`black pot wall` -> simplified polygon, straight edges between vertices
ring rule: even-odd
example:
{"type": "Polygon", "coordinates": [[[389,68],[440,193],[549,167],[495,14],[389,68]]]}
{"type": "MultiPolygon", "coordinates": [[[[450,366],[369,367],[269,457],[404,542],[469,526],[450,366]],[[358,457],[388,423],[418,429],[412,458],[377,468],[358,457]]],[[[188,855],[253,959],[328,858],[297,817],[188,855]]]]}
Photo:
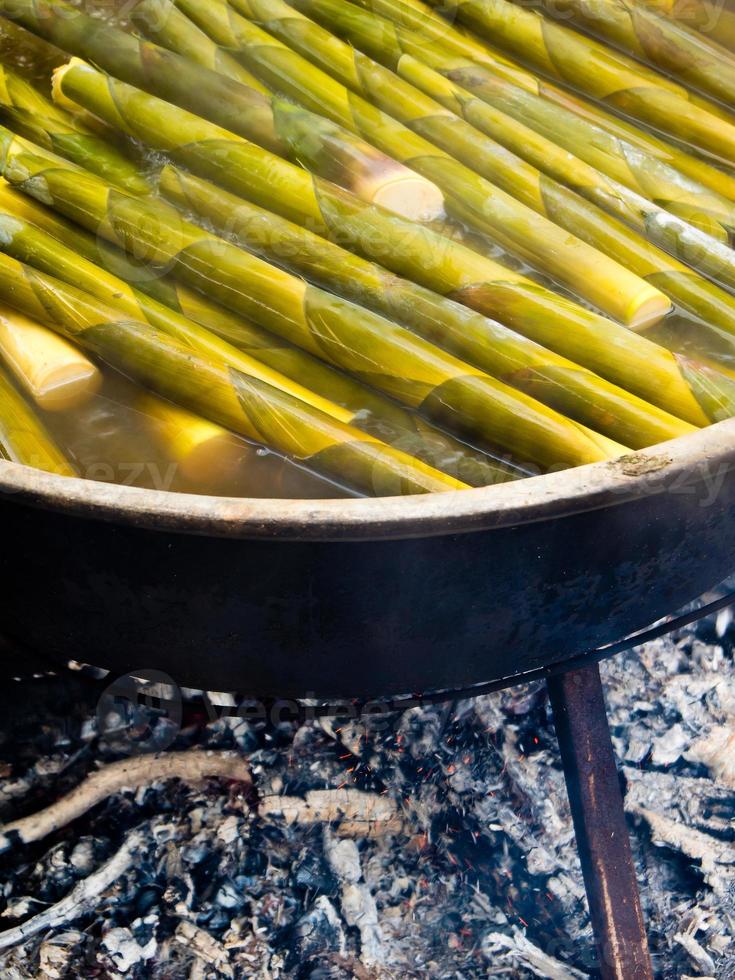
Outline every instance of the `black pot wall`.
{"type": "Polygon", "coordinates": [[[670,490],[588,512],[511,527],[400,540],[338,542],[228,539],[153,530],[29,507],[11,496],[0,500],[3,540],[0,575],[4,631],[51,656],[84,660],[121,673],[146,666],[168,672],[182,686],[280,696],[372,696],[459,686],[496,679],[569,657],[617,638],[683,605],[729,574],[735,564],[735,473],[729,472],[714,500],[708,500],[708,487],[690,484],[685,492],[670,490]]]}

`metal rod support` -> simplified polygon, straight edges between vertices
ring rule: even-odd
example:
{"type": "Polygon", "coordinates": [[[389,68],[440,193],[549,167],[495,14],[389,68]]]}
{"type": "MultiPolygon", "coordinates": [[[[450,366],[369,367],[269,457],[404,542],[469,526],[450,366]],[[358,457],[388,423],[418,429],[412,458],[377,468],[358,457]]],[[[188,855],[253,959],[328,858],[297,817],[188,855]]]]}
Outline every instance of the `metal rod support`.
{"type": "Polygon", "coordinates": [[[596,663],[552,678],[547,682],[566,780],[598,956],[598,967],[602,980],[653,980],[650,956],[614,754],[611,740],[599,670],[596,663]]]}

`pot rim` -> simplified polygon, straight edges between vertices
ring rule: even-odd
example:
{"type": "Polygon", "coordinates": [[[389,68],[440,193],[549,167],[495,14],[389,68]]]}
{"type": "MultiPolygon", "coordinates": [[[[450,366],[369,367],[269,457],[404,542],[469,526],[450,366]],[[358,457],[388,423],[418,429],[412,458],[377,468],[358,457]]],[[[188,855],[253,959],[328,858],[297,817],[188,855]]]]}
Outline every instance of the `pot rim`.
{"type": "Polygon", "coordinates": [[[725,476],[735,468],[735,417],[693,433],[610,461],[601,462],[494,486],[432,494],[391,497],[323,500],[219,497],[138,488],[56,475],[5,460],[0,461],[0,499],[73,516],[153,530],[217,537],[296,540],[382,540],[464,533],[536,522],[621,504],[650,494],[679,493],[694,497],[695,507],[714,503],[725,476]]]}

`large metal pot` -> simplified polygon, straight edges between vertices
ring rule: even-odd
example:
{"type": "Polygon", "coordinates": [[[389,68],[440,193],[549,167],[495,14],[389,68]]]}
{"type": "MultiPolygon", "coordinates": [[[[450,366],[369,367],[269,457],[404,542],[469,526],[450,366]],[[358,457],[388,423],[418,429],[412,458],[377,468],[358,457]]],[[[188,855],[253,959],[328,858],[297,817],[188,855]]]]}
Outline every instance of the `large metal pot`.
{"type": "Polygon", "coordinates": [[[2,625],[11,637],[54,656],[79,659],[122,672],[143,667],[162,669],[183,686],[281,696],[372,696],[468,685],[508,676],[576,655],[639,628],[701,594],[732,571],[735,541],[735,419],[619,460],[489,488],[417,497],[322,501],[230,499],[172,494],[57,477],[10,463],[0,463],[2,625]]]}

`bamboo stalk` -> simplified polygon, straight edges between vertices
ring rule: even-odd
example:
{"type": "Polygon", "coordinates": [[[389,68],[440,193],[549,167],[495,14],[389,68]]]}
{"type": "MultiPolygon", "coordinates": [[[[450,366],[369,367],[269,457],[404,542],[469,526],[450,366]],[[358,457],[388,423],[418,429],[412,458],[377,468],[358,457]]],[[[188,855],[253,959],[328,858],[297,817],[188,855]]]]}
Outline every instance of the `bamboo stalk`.
{"type": "Polygon", "coordinates": [[[423,340],[402,327],[309,284],[212,235],[183,219],[175,208],[122,194],[92,175],[82,175],[13,149],[12,140],[3,153],[6,178],[33,193],[42,181],[44,198],[64,213],[118,244],[142,243],[155,263],[168,264],[177,277],[313,354],[345,370],[445,426],[543,466],[573,465],[607,456],[585,430],[573,422],[423,340]]]}
{"type": "MultiPolygon", "coordinates": [[[[199,293],[177,284],[176,294],[180,309],[197,322],[201,322],[231,344],[291,378],[297,378],[310,389],[337,402],[353,413],[350,424],[473,487],[487,486],[532,475],[527,467],[522,467],[507,454],[497,457],[471,446],[377,391],[281,339],[254,326],[230,311],[218,306],[199,293]]],[[[589,435],[597,441],[601,436],[588,430],[589,435]]]]}
{"type": "MultiPolygon", "coordinates": [[[[24,249],[24,260],[47,263],[44,267],[58,272],[62,266],[70,284],[77,284],[83,280],[88,290],[114,307],[121,284],[114,276],[103,276],[100,269],[87,263],[70,249],[61,250],[50,236],[45,236],[20,218],[7,213],[4,217],[4,233],[7,241],[0,242],[0,247],[24,249]]],[[[164,306],[148,298],[148,308],[158,316],[157,324],[186,343],[246,373],[253,369],[252,359],[208,330],[191,320],[175,316],[164,306]]],[[[335,403],[318,395],[295,381],[288,381],[275,375],[265,379],[271,384],[284,384],[287,393],[344,423],[350,423],[350,413],[335,403]]],[[[5,131],[6,135],[19,152],[15,160],[25,153],[29,162],[49,167],[59,166],[59,173],[81,183],[85,179],[82,171],[67,168],[62,160],[51,155],[36,158],[30,154],[28,142],[5,131]]],[[[155,262],[155,253],[147,254],[151,278],[161,274],[161,263],[155,262]]],[[[151,218],[155,220],[156,204],[151,201],[151,218]]],[[[101,187],[112,191],[112,187],[99,178],[101,187]]],[[[126,299],[137,299],[132,292],[126,292],[126,299]]],[[[44,200],[43,189],[39,187],[42,202],[44,200]]],[[[141,315],[136,307],[134,315],[141,315]]]]}
{"type": "Polygon", "coordinates": [[[117,312],[86,293],[2,254],[0,258],[0,297],[29,316],[40,319],[71,340],[159,394],[248,439],[270,447],[356,489],[375,495],[429,492],[461,488],[465,485],[374,439],[330,417],[288,394],[276,375],[254,362],[249,375],[214,357],[207,356],[164,331],[130,318],[120,319],[117,312]]]}
{"type": "MultiPolygon", "coordinates": [[[[117,290],[140,297],[150,298],[165,306],[180,309],[177,293],[186,288],[177,283],[160,268],[135,259],[100,236],[85,230],[78,224],[10,185],[4,178],[0,176],[0,210],[35,226],[62,243],[79,257],[87,260],[113,276],[108,282],[111,295],[117,290]]],[[[27,141],[24,146],[32,153],[42,152],[27,141]]],[[[105,284],[105,277],[99,276],[100,286],[105,284]]]]}
{"type": "MultiPolygon", "coordinates": [[[[145,320],[170,333],[185,344],[246,373],[255,370],[252,358],[193,321],[176,314],[150,297],[137,294],[114,276],[80,256],[28,222],[12,214],[5,213],[0,216],[2,231],[0,247],[17,259],[40,268],[73,285],[77,285],[113,308],[118,305],[136,319],[145,320]]],[[[350,412],[328,399],[323,398],[299,383],[273,373],[262,363],[257,367],[264,372],[263,380],[275,385],[281,385],[288,394],[347,425],[351,417],[350,412]]],[[[73,179],[80,180],[80,175],[74,174],[73,179]]]]}
{"type": "MultiPolygon", "coordinates": [[[[255,146],[172,105],[85,67],[82,72],[66,72],[65,83],[76,77],[75,98],[108,121],[120,124],[142,141],[166,151],[203,176],[210,177],[241,196],[331,240],[336,240],[396,273],[506,323],[532,339],[694,425],[708,422],[699,399],[700,386],[684,375],[680,364],[671,353],[586,309],[557,295],[459,242],[366,204],[255,146]]],[[[16,140],[16,150],[24,145],[16,140]]]]}
{"type": "Polygon", "coordinates": [[[20,73],[34,82],[40,84],[44,83],[54,69],[64,63],[67,59],[65,52],[9,19],[0,18],[0,62],[20,73]]]}
{"type": "Polygon", "coordinates": [[[443,213],[443,199],[439,190],[426,179],[330,121],[289,102],[263,94],[260,88],[249,87],[166,49],[130,35],[59,0],[48,6],[43,0],[0,0],[0,13],[74,54],[80,54],[118,76],[228,127],[279,154],[302,165],[370,200],[377,196],[412,218],[430,219],[443,213]]]}
{"type": "Polygon", "coordinates": [[[572,153],[614,180],[655,203],[680,218],[728,241],[735,233],[735,206],[731,200],[681,173],[664,161],[627,140],[618,137],[573,112],[500,79],[483,67],[454,58],[447,58],[425,49],[418,57],[438,68],[445,77],[452,79],[494,108],[501,111],[572,153]]]}
{"type": "Polygon", "coordinates": [[[206,33],[199,28],[167,0],[143,0],[136,3],[130,11],[131,20],[144,36],[151,38],[164,47],[210,70],[223,75],[259,92],[266,97],[271,97],[272,93],[257,77],[241,64],[227,51],[212,42],[206,33]]]}
{"type": "MultiPolygon", "coordinates": [[[[293,0],[359,49],[377,59],[481,131],[499,141],[489,162],[498,185],[595,246],[602,241],[606,252],[708,324],[735,336],[735,297],[690,270],[696,270],[735,290],[735,252],[616,181],[608,178],[524,124],[476,97],[457,83],[458,75],[445,64],[446,74],[440,74],[413,56],[414,49],[421,55],[424,45],[401,27],[340,0],[293,0]],[[602,207],[612,218],[600,213],[602,207]]],[[[470,85],[475,68],[470,68],[466,74],[470,85]]],[[[731,223],[735,229],[735,207],[731,223]]],[[[439,54],[434,60],[443,63],[439,54]]]]}
{"type": "MultiPolygon", "coordinates": [[[[313,113],[304,113],[282,103],[250,72],[225,50],[217,45],[169,0],[140,0],[132,10],[132,19],[143,33],[168,49],[241,83],[256,87],[267,95],[274,109],[274,120],[278,130],[280,117],[293,118],[290,158],[306,164],[307,168],[347,188],[361,198],[417,220],[434,220],[444,213],[444,197],[434,184],[364,141],[355,139],[348,131],[321,118],[318,127],[324,134],[325,145],[321,163],[314,165],[308,146],[311,135],[313,113]],[[306,146],[305,152],[300,152],[300,146],[306,146]]],[[[248,136],[247,129],[241,126],[236,130],[248,136]]]]}
{"type": "MultiPolygon", "coordinates": [[[[587,37],[580,35],[575,30],[567,29],[573,40],[578,38],[597,46],[608,62],[612,62],[615,68],[623,68],[625,73],[631,66],[637,73],[636,81],[675,96],[687,108],[691,109],[695,107],[703,111],[706,117],[710,117],[722,123],[727,131],[735,128],[735,116],[720,103],[703,97],[661,74],[661,73],[638,62],[633,61],[620,53],[587,37]],[[687,107],[687,101],[692,104],[687,107]]],[[[456,16],[457,3],[464,0],[450,0],[452,7],[448,9],[443,0],[430,0],[434,5],[453,18],[456,16]]],[[[506,0],[507,6],[514,7],[516,0],[506,0]]],[[[528,11],[534,18],[543,16],[532,11],[528,11]]],[[[706,126],[700,125],[701,130],[706,134],[706,126]]],[[[696,152],[708,152],[700,147],[696,152]]],[[[690,114],[696,119],[696,112],[690,114]]],[[[481,5],[485,0],[477,0],[481,5]]],[[[492,5],[495,0],[487,0],[492,5]]]]}
{"type": "Polygon", "coordinates": [[[706,95],[730,105],[735,101],[735,59],[718,44],[714,44],[678,19],[668,17],[645,0],[564,0],[541,0],[540,6],[550,17],[574,24],[605,42],[611,44],[625,54],[654,66],[686,85],[706,95]]]}
{"type": "Polygon", "coordinates": [[[0,458],[30,466],[60,475],[76,476],[76,470],[55,442],[41,421],[35,414],[13,385],[1,367],[0,370],[0,458]]]}
{"type": "MultiPolygon", "coordinates": [[[[138,407],[148,418],[153,436],[187,479],[203,487],[234,475],[242,465],[245,452],[244,447],[229,431],[156,396],[147,393],[138,400],[138,407]]],[[[525,471],[492,458],[457,441],[452,449],[452,438],[427,423],[425,428],[434,432],[421,431],[420,424],[411,431],[404,426],[401,438],[381,439],[384,429],[394,434],[389,421],[384,427],[379,423],[372,427],[376,438],[471,487],[489,486],[530,475],[525,471]]],[[[367,431],[366,427],[360,426],[361,431],[367,431]]]]}
{"type": "Polygon", "coordinates": [[[79,118],[57,106],[27,81],[7,67],[0,64],[0,119],[13,130],[37,143],[45,148],[97,173],[129,193],[146,194],[151,192],[147,182],[139,173],[136,164],[97,133],[92,130],[79,118]]]}
{"type": "MultiPolygon", "coordinates": [[[[527,73],[519,78],[503,77],[501,68],[492,57],[485,58],[482,47],[471,39],[458,34],[459,43],[452,44],[454,37],[449,26],[429,10],[427,19],[423,17],[424,10],[413,6],[410,0],[380,0],[380,13],[392,23],[380,21],[382,45],[392,48],[394,58],[400,53],[411,56],[442,75],[446,80],[488,104],[496,111],[513,118],[526,132],[530,128],[556,145],[562,147],[610,178],[680,218],[725,241],[735,234],[735,204],[724,195],[687,176],[662,157],[655,146],[637,146],[604,130],[605,119],[592,122],[543,96],[543,85],[527,73]],[[442,23],[445,37],[437,36],[442,23]]],[[[462,102],[477,128],[482,128],[477,105],[464,97],[462,102]]],[[[368,9],[378,5],[378,0],[355,0],[368,9]]],[[[719,182],[726,174],[705,166],[719,182]]]]}
{"type": "MultiPolygon", "coordinates": [[[[114,274],[129,269],[122,253],[74,225],[70,225],[24,195],[7,188],[0,196],[0,231],[5,237],[7,253],[88,292],[118,310],[181,337],[197,337],[192,322],[200,324],[235,348],[321,397],[333,416],[470,485],[485,486],[521,477],[525,472],[508,461],[495,458],[464,443],[398,403],[236,315],[168,277],[154,280],[155,287],[148,296],[150,281],[140,277],[134,265],[129,281],[114,274]],[[347,412],[333,411],[335,405],[347,412]]],[[[671,437],[665,429],[660,439],[671,437]]]]}
{"type": "Polygon", "coordinates": [[[233,476],[242,462],[244,447],[229,430],[147,391],[143,391],[136,400],[135,407],[144,417],[153,438],[176,465],[183,476],[198,485],[211,485],[215,480],[233,476]]]}
{"type": "MultiPolygon", "coordinates": [[[[441,136],[431,135],[435,142],[453,150],[455,156],[484,176],[597,249],[606,253],[638,275],[645,276],[652,259],[651,254],[640,254],[636,244],[616,242],[616,226],[600,225],[599,214],[580,205],[577,196],[545,182],[541,189],[537,174],[529,173],[517,160],[509,159],[493,142],[458,138],[441,143],[441,136]]],[[[370,14],[337,0],[293,0],[292,6],[315,19],[382,63],[430,97],[434,106],[441,105],[469,124],[463,132],[469,137],[470,132],[485,131],[466,109],[451,79],[442,79],[416,60],[402,52],[389,23],[382,21],[376,26],[370,14]]],[[[708,275],[717,274],[718,281],[735,282],[735,255],[708,238],[697,236],[696,246],[688,248],[688,254],[697,256],[697,267],[708,275]]],[[[368,73],[360,60],[351,87],[368,91],[374,100],[382,95],[384,106],[389,104],[386,90],[376,89],[375,72],[368,73]]],[[[687,241],[691,236],[688,225],[677,225],[669,220],[659,234],[661,240],[687,241]]],[[[235,4],[263,13],[261,0],[234,0],[235,4]]],[[[324,44],[324,58],[319,62],[324,69],[335,63],[334,52],[324,44]]],[[[287,39],[293,28],[290,19],[284,29],[276,28],[272,17],[267,24],[287,39]]],[[[708,221],[707,231],[717,231],[723,240],[727,240],[728,231],[708,221]]],[[[312,53],[318,50],[313,31],[309,31],[308,47],[312,53]]],[[[306,31],[300,30],[298,43],[303,54],[308,53],[304,39],[306,31]]],[[[442,125],[435,113],[431,118],[432,135],[442,125]]],[[[349,82],[347,65],[337,70],[342,81],[349,82]]],[[[472,221],[468,209],[464,206],[458,213],[467,221],[472,221]]],[[[616,200],[614,192],[609,200],[616,200]]]]}
{"type": "Polygon", "coordinates": [[[570,123],[568,112],[593,125],[597,132],[589,141],[603,150],[598,161],[588,160],[594,166],[671,209],[665,202],[676,201],[687,188],[696,194],[696,188],[683,184],[678,194],[676,190],[682,175],[731,201],[735,200],[735,177],[707,163],[703,159],[667,142],[605,110],[598,104],[579,97],[530,71],[485,41],[481,41],[465,29],[441,16],[422,0],[351,0],[357,4],[393,21],[410,30],[416,38],[422,37],[440,45],[444,53],[460,59],[454,68],[460,70],[473,65],[526,92],[543,98],[554,108],[564,110],[566,114],[557,115],[557,126],[561,128],[570,123]],[[608,158],[620,169],[619,173],[605,170],[604,161],[608,158]],[[629,167],[635,183],[629,184],[623,175],[629,167]],[[660,173],[656,163],[661,167],[670,168],[660,173]]]}
{"type": "MultiPolygon", "coordinates": [[[[213,0],[204,8],[190,0],[178,2],[206,30],[212,30],[212,17],[219,12],[215,41],[229,44],[267,84],[370,140],[387,153],[411,165],[442,189],[449,211],[476,230],[487,234],[596,306],[627,324],[639,326],[659,320],[671,307],[659,291],[592,246],[490,182],[494,167],[493,145],[481,133],[387,69],[383,68],[278,0],[267,0],[268,25],[282,40],[278,40],[229,8],[223,0],[213,0]]],[[[256,18],[267,13],[257,2],[238,0],[239,6],[256,18]]]]}
{"type": "Polygon", "coordinates": [[[0,355],[12,372],[21,388],[43,409],[49,411],[65,411],[85,403],[98,389],[101,382],[100,372],[93,363],[71,344],[42,325],[29,319],[10,307],[0,304],[0,355]]]}
{"type": "Polygon", "coordinates": [[[666,16],[702,34],[731,52],[735,51],[735,11],[727,7],[719,0],[675,0],[656,0],[655,9],[666,16]]]}
{"type": "Polygon", "coordinates": [[[625,444],[638,448],[681,435],[688,427],[676,419],[494,321],[484,317],[351,254],[317,236],[183,171],[168,167],[161,172],[160,191],[187,213],[198,213],[219,230],[225,229],[248,249],[318,283],[411,327],[418,333],[565,414],[625,444]]]}
{"type": "Polygon", "coordinates": [[[674,137],[728,165],[735,163],[735,124],[721,117],[715,105],[706,106],[680,86],[594,40],[507,0],[429,0],[432,4],[457,15],[461,21],[548,76],[565,82],[586,96],[598,100],[668,136],[674,137]]]}

